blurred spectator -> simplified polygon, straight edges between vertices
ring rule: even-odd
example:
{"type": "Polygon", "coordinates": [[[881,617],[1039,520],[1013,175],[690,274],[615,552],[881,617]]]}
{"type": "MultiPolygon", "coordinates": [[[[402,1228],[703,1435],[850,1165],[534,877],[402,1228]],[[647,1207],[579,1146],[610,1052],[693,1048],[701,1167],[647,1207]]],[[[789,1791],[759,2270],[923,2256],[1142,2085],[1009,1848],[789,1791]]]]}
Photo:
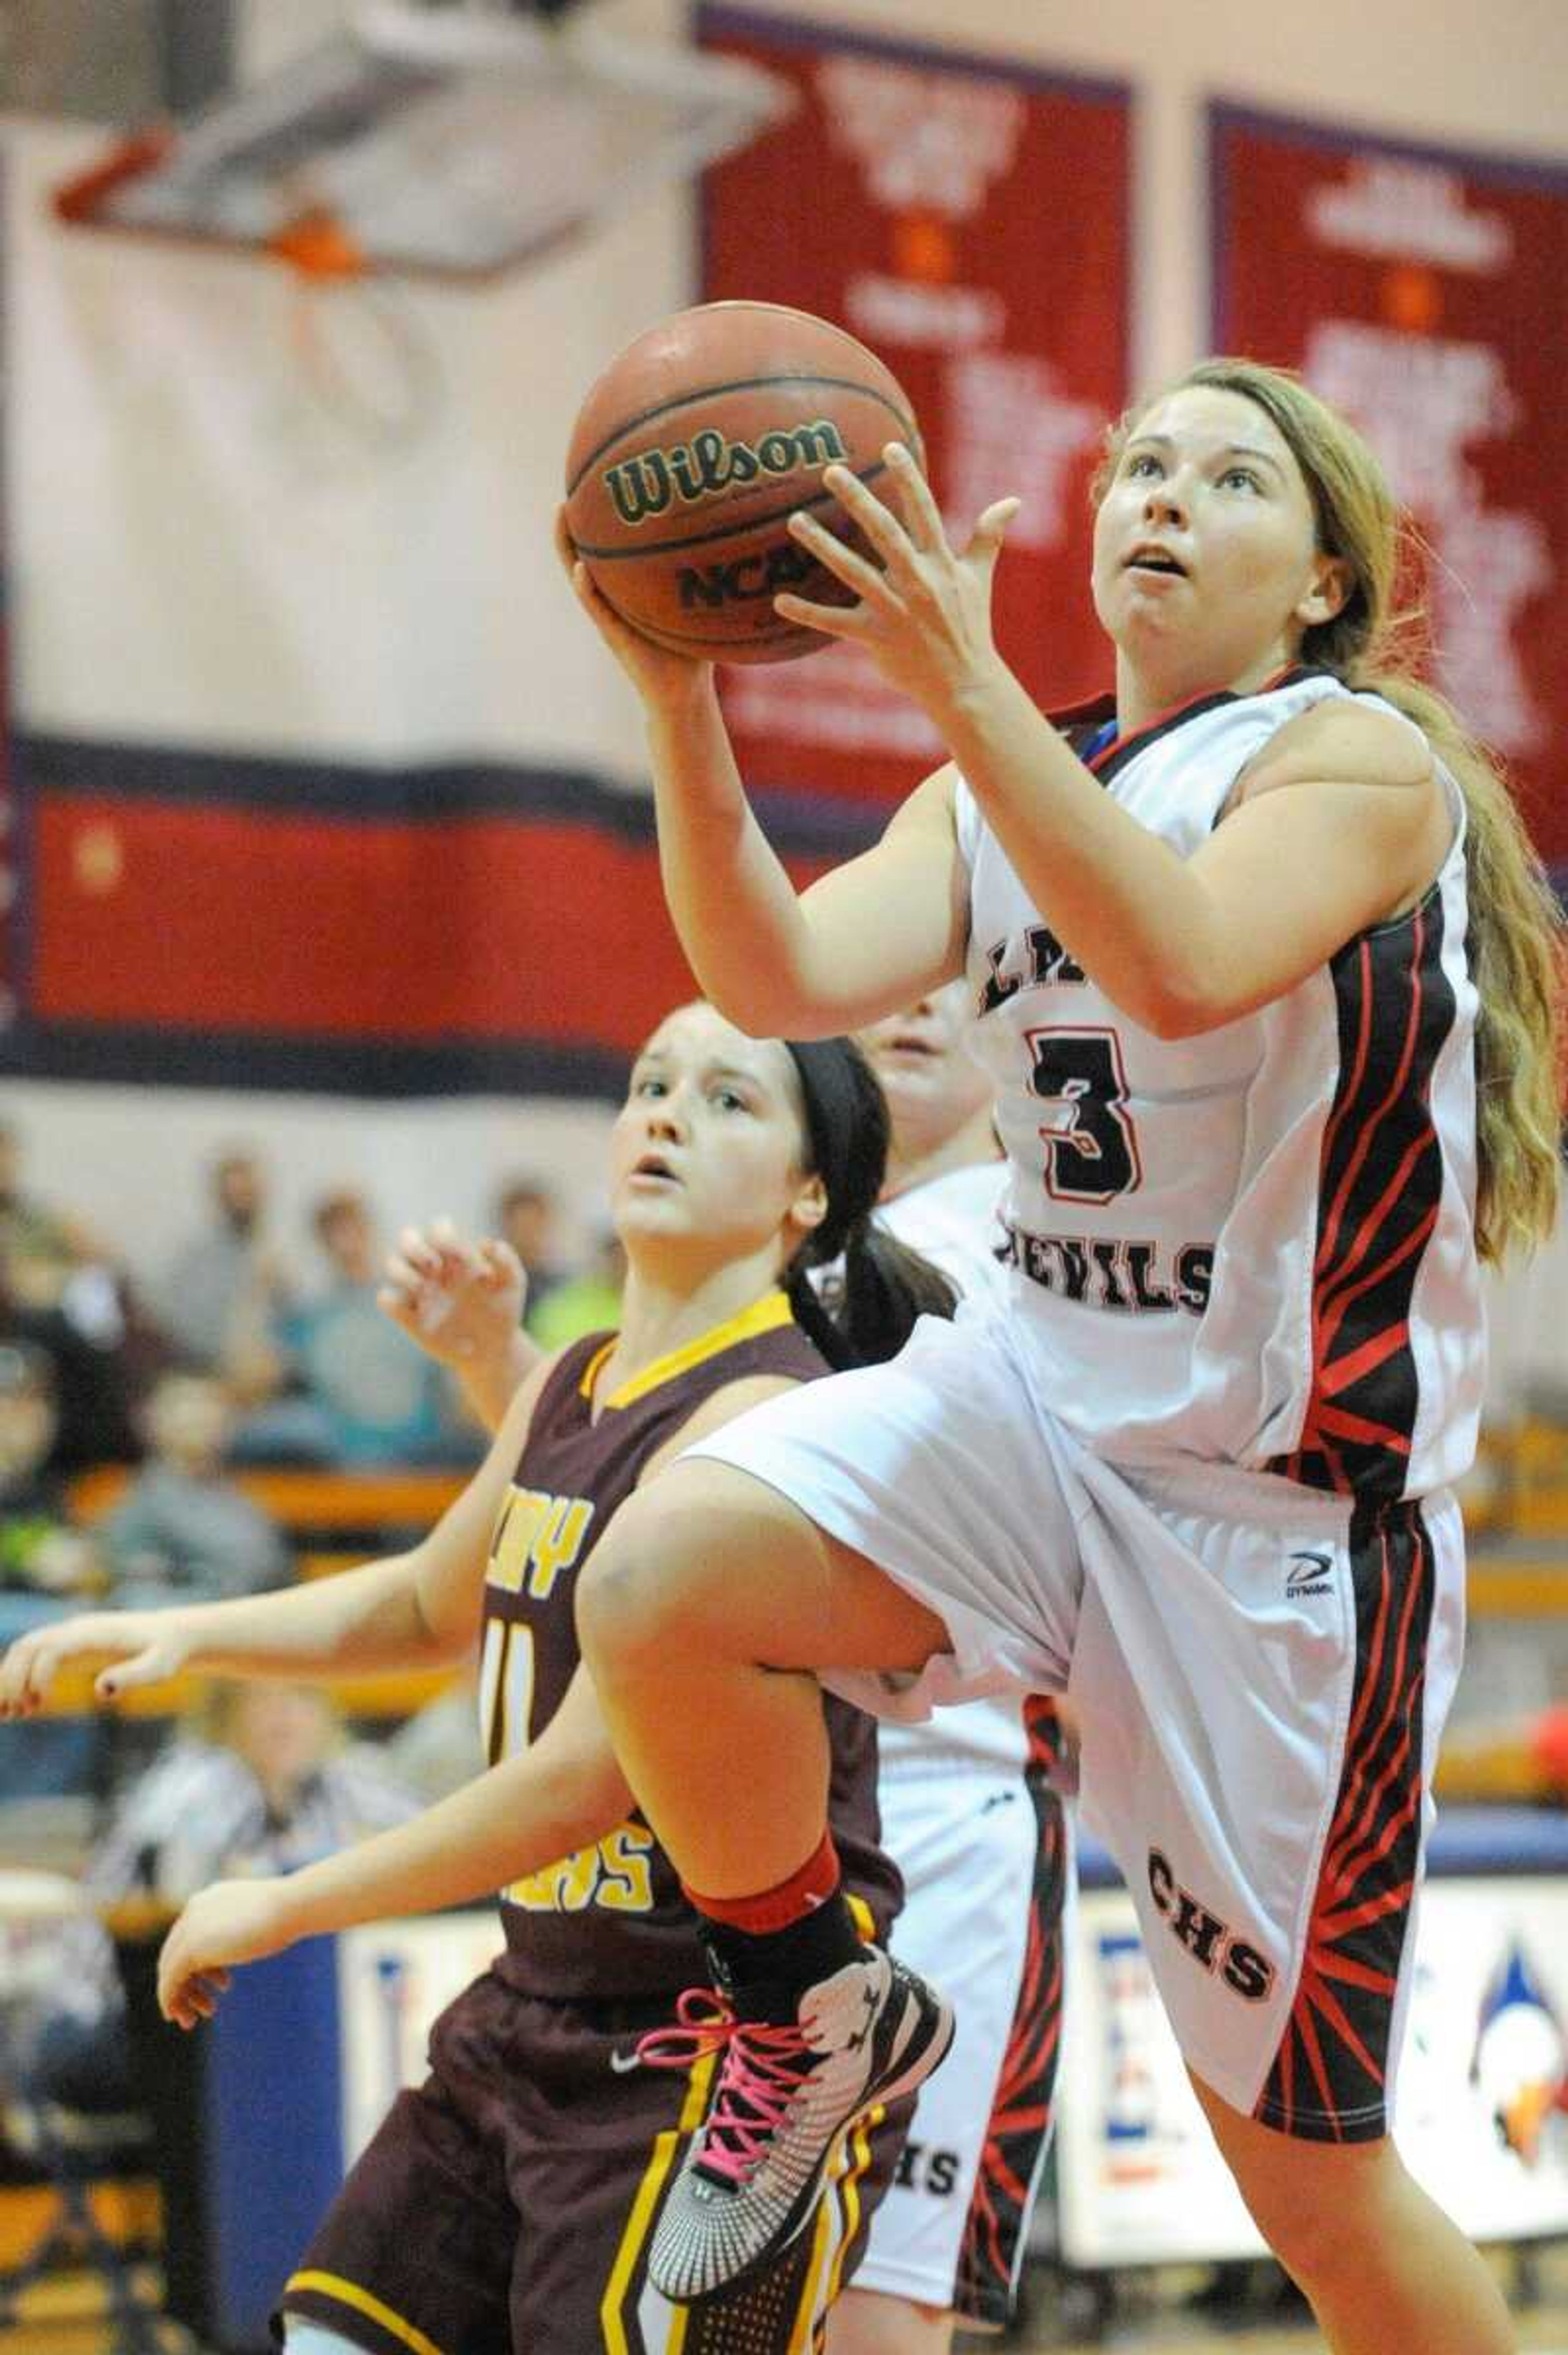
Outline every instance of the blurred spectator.
{"type": "MultiPolygon", "coordinates": [[[[59,1415],[55,1367],[48,1354],[27,1342],[0,1341],[0,1648],[36,1625],[80,1607],[82,1596],[97,1593],[102,1582],[101,1560],[91,1540],[73,1523],[61,1481],[53,1470],[59,1415]]],[[[109,1747],[102,1721],[89,1713],[80,1717],[51,1716],[0,1725],[0,1799],[18,1803],[69,1801],[84,1814],[90,1810],[108,1768],[109,1747]]]]}
{"type": "Polygon", "coordinates": [[[293,1304],[286,1269],[265,1241],[266,1191],[261,1163],[252,1152],[234,1147],[220,1154],[208,1171],[213,1221],[174,1255],[158,1301],[162,1323],[170,1338],[189,1363],[223,1375],[241,1399],[262,1396],[275,1384],[276,1368],[272,1344],[272,1328],[293,1304]]]}
{"type": "Polygon", "coordinates": [[[193,1718],[125,1795],[86,1876],[89,1888],[104,1903],[138,1893],[176,1906],[214,1878],[285,1872],[417,1814],[420,1805],[377,1745],[347,1742],[332,1698],[317,1687],[269,1682],[215,1684],[193,1718]]]}
{"type": "MultiPolygon", "coordinates": [[[[106,1909],[131,1898],[152,1899],[173,1909],[215,1877],[287,1872],[417,1814],[421,1801],[398,1780],[379,1748],[346,1742],[335,1705],[318,1688],[268,1683],[216,1685],[193,1719],[124,1796],[85,1877],[90,1894],[106,1909]]],[[[132,2097],[123,2000],[112,1943],[98,1923],[69,1923],[61,1933],[61,1966],[52,2000],[33,2035],[28,2090],[70,2107],[91,2111],[123,2109],[132,2097]]]]}
{"type": "Polygon", "coordinates": [[[616,1327],[619,1324],[625,1263],[618,1237],[607,1227],[596,1237],[592,1256],[582,1271],[553,1285],[538,1315],[531,1313],[524,1319],[530,1336],[543,1350],[554,1350],[590,1332],[616,1327]]]}
{"type": "Polygon", "coordinates": [[[142,1412],[151,1455],[121,1503],[104,1518],[98,1534],[119,1603],[133,1608],[177,1598],[219,1599],[284,1583],[292,1572],[290,1552],[277,1526],[224,1475],[227,1453],[234,1426],[234,1412],[223,1385],[208,1373],[172,1371],[159,1379],[142,1412]]]}
{"type": "Polygon", "coordinates": [[[536,1319],[544,1304],[568,1278],[569,1272],[560,1259],[556,1244],[558,1211],[554,1196],[538,1178],[521,1174],[504,1185],[497,1193],[495,1208],[496,1231],[515,1252],[522,1267],[527,1284],[523,1321],[529,1333],[535,1332],[536,1319]]]}
{"type": "Polygon", "coordinates": [[[473,1781],[489,1764],[479,1734],[479,1709],[475,1675],[469,1672],[421,1708],[387,1738],[386,1757],[401,1783],[418,1793],[425,1805],[432,1805],[473,1781]]]}
{"type": "Polygon", "coordinates": [[[55,1367],[57,1415],[52,1466],[62,1471],[105,1460],[133,1460],[138,1451],[132,1413],[133,1397],[163,1354],[161,1340],[142,1311],[125,1273],[95,1245],[82,1226],[23,1191],[20,1140],[13,1124],[0,1120],[0,1339],[31,1343],[46,1351],[55,1367]]]}
{"type": "Polygon", "coordinates": [[[328,1266],[325,1286],[279,1321],[278,1340],[292,1394],[274,1399],[246,1416],[235,1434],[232,1460],[359,1465],[473,1462],[480,1450],[471,1428],[459,1418],[443,1372],[383,1316],[377,1305],[377,1246],[368,1205],[358,1192],[340,1188],[320,1199],[313,1212],[313,1228],[328,1266]]]}
{"type": "Polygon", "coordinates": [[[16,1272],[21,1289],[27,1290],[27,1271],[36,1267],[47,1272],[44,1279],[53,1291],[58,1290],[60,1271],[92,1262],[98,1256],[85,1230],[69,1218],[24,1192],[22,1186],[22,1140],[15,1123],[0,1117],[0,1254],[16,1272]]]}
{"type": "Polygon", "coordinates": [[[27,1342],[0,1343],[0,1587],[56,1596],[94,1593],[102,1583],[101,1566],[91,1540],[73,1526],[59,1479],[51,1469],[59,1422],[56,1373],[48,1354],[27,1342]]]}

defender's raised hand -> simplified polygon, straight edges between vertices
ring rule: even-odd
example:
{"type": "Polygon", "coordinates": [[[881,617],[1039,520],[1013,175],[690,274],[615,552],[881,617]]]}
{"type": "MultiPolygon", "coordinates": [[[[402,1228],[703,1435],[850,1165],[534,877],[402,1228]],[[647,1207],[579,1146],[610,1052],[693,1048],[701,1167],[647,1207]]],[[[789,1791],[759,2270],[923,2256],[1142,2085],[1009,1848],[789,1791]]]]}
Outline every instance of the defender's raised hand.
{"type": "Polygon", "coordinates": [[[397,1250],[389,1256],[377,1305],[430,1356],[460,1370],[468,1362],[506,1353],[521,1321],[527,1299],[527,1274],[511,1246],[495,1238],[466,1240],[449,1219],[437,1219],[428,1228],[406,1227],[400,1231],[397,1250]]]}

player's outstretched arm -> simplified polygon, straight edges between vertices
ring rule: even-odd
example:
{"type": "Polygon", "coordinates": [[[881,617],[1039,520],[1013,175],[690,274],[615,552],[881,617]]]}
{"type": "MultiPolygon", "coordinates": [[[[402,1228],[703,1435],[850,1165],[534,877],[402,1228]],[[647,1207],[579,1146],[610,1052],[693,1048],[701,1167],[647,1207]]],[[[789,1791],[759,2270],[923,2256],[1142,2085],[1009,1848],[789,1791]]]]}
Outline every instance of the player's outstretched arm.
{"type": "Polygon", "coordinates": [[[544,1355],[521,1327],[527,1295],[527,1275],[511,1246],[495,1238],[464,1238],[450,1219],[437,1219],[427,1228],[405,1227],[386,1263],[378,1305],[422,1350],[455,1373],[472,1412],[492,1435],[497,1431],[518,1388],[544,1355]]]}
{"type": "Polygon", "coordinates": [[[657,815],[661,872],[670,913],[699,984],[719,1009],[753,1036],[821,1037],[854,1028],[912,1002],[961,970],[965,932],[949,778],[944,772],[915,792],[874,849],[839,868],[803,897],[796,890],[749,806],[708,666],[665,651],[640,638],[608,605],[574,554],[562,511],[557,547],[575,595],[644,701],[657,815]]]}
{"type": "Polygon", "coordinates": [[[429,1629],[418,1609],[412,1557],[401,1556],[376,1561],[329,1579],[228,1601],[132,1612],[85,1614],[35,1628],[12,1643],[0,1664],[0,1718],[26,1718],[42,1710],[61,1670],[83,1661],[97,1663],[92,1697],[103,1705],[135,1689],[163,1682],[187,1669],[234,1677],[323,1678],[349,1668],[421,1665],[434,1657],[429,1629]]]}
{"type": "Polygon", "coordinates": [[[60,1670],[75,1661],[99,1660],[93,1695],[101,1704],[187,1669],[239,1678],[330,1678],[338,1675],[441,1665],[462,1657],[475,1641],[489,1535],[521,1449],[543,1368],[519,1389],[486,1459],[430,1534],[413,1550],[318,1580],[254,1596],[141,1612],[86,1614],[33,1629],[12,1644],[0,1663],[0,1718],[29,1717],[41,1710],[60,1670]]]}
{"type": "Polygon", "coordinates": [[[507,1883],[587,1847],[619,1826],[632,1803],[585,1671],[580,1668],[556,1716],[528,1752],[501,1763],[411,1820],[292,1873],[271,1881],[221,1881],[189,1901],[166,1938],[159,1963],[159,2001],[165,2017],[187,2030],[210,2015],[233,1967],[282,1951],[302,1938],[338,1932],[367,1921],[439,1910],[492,1895],[507,1883]]]}

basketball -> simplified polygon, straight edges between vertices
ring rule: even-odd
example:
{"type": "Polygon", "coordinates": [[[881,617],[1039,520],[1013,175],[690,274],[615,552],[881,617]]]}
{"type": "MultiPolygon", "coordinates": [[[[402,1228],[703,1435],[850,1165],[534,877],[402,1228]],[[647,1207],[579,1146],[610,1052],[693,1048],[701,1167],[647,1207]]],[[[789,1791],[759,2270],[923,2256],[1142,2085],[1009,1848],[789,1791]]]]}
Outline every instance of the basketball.
{"type": "Polygon", "coordinates": [[[884,445],[901,440],[920,460],[923,450],[910,401],[894,377],[869,348],[831,323],[788,306],[731,300],[687,309],[646,331],[625,348],[588,392],[572,433],[566,464],[567,520],[573,543],[599,591],[621,616],[656,644],[700,657],[747,663],[796,659],[832,643],[824,634],[781,620],[772,601],[783,590],[821,603],[851,604],[852,593],[789,536],[787,517],[803,507],[845,539],[854,537],[836,499],[820,485],[824,467],[837,461],[871,485],[884,471],[884,445]]]}

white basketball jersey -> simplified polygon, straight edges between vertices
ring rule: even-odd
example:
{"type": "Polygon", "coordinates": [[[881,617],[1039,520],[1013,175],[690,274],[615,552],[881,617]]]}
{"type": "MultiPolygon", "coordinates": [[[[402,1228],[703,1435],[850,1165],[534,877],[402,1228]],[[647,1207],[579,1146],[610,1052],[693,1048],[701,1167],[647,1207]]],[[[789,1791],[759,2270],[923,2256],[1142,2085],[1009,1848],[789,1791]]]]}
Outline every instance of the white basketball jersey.
{"type": "MultiPolygon", "coordinates": [[[[1484,1372],[1481,1305],[1474,1240],[1476,994],[1467,968],[1463,800],[1446,775],[1456,835],[1438,879],[1416,908],[1359,936],[1279,1000],[1202,1036],[1165,1041],[1136,1025],[1094,985],[1092,943],[1071,954],[1041,921],[966,786],[957,784],[957,835],[972,879],[969,970],[978,1017],[973,1047],[997,1081],[997,1120],[1009,1156],[1010,1284],[1040,1399],[1105,1459],[1134,1464],[1198,1456],[1272,1471],[1318,1487],[1388,1497],[1422,1495],[1456,1478],[1472,1456],[1484,1372]]],[[[1254,696],[1210,695],[1099,751],[1089,762],[1120,806],[1188,858],[1212,830],[1239,773],[1282,725],[1319,700],[1349,692],[1327,674],[1296,673],[1254,696]]]]}
{"type": "Polygon", "coordinates": [[[1003,1221],[1006,1166],[999,1157],[950,1171],[882,1202],[876,1214],[879,1225],[942,1270],[964,1299],[1000,1298],[1008,1293],[1009,1284],[1004,1263],[1009,1252],[1008,1230],[1003,1221]]]}

